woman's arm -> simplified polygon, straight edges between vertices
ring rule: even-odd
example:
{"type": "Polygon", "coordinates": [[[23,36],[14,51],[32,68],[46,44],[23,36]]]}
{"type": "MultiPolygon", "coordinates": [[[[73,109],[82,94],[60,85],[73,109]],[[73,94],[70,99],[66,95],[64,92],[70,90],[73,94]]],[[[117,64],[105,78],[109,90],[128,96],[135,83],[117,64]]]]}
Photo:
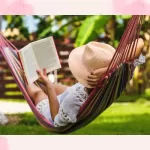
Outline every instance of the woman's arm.
{"type": "Polygon", "coordinates": [[[53,87],[53,85],[50,85],[53,83],[47,83],[46,88],[49,101],[51,113],[52,118],[53,122],[55,117],[58,113],[59,109],[59,104],[56,93],[53,87]]]}
{"type": "MultiPolygon", "coordinates": [[[[88,83],[89,85],[94,87],[95,85],[96,87],[97,83],[102,75],[103,74],[106,72],[107,68],[107,67],[103,68],[102,68],[92,71],[87,78],[88,83]]],[[[130,52],[131,53],[133,49],[132,48],[130,49],[128,55],[129,53],[127,60],[130,61],[130,60],[139,58],[139,57],[142,52],[144,46],[144,42],[143,39],[139,38],[137,44],[136,51],[134,56],[130,56],[130,52]]],[[[132,41],[131,46],[133,43],[132,41]]]]}
{"type": "Polygon", "coordinates": [[[39,70],[37,70],[37,72],[39,76],[40,81],[42,81],[46,88],[47,93],[49,101],[50,107],[50,111],[52,118],[53,122],[55,117],[58,113],[59,109],[59,104],[55,90],[53,86],[53,84],[48,78],[46,74],[46,69],[43,69],[43,72],[39,70]]]}

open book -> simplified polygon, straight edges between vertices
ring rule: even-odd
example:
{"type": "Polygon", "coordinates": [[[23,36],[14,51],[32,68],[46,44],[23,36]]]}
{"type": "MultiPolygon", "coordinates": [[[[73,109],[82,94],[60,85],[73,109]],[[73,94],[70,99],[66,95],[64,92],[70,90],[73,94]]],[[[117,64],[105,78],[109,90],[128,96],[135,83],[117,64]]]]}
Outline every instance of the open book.
{"type": "Polygon", "coordinates": [[[61,66],[56,49],[54,42],[52,37],[48,37],[48,38],[43,39],[33,42],[29,43],[28,45],[24,47],[19,51],[18,52],[22,66],[22,67],[24,71],[26,76],[27,82],[29,84],[33,83],[34,81],[38,79],[38,75],[36,71],[37,70],[41,70],[45,68],[46,68],[47,72],[48,73],[57,69],[61,68],[61,66]]]}

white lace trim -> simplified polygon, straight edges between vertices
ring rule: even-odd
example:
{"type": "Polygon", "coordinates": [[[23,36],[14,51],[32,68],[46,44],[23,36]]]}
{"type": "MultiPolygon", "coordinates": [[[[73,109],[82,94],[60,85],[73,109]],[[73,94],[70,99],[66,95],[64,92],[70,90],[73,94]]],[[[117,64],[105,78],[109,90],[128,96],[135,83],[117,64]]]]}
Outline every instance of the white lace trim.
{"type": "Polygon", "coordinates": [[[48,99],[45,99],[43,100],[36,105],[37,110],[42,114],[43,114],[45,106],[48,104],[48,99]]]}
{"type": "Polygon", "coordinates": [[[135,67],[144,63],[145,63],[145,56],[142,54],[141,54],[138,59],[135,59],[134,64],[135,67]]]}
{"type": "Polygon", "coordinates": [[[69,92],[71,93],[81,102],[85,102],[88,97],[88,95],[86,91],[84,86],[78,83],[77,82],[77,87],[75,86],[73,86],[71,91],[69,92]]]}
{"type": "Polygon", "coordinates": [[[68,99],[64,99],[62,105],[60,106],[58,115],[55,117],[54,122],[54,126],[56,127],[65,126],[69,123],[75,123],[77,120],[77,115],[80,108],[87,99],[88,97],[88,95],[84,88],[85,87],[78,83],[76,85],[72,86],[69,90],[70,98],[69,96],[70,100],[70,102],[68,99]],[[70,105],[68,103],[69,101],[70,105]]]}

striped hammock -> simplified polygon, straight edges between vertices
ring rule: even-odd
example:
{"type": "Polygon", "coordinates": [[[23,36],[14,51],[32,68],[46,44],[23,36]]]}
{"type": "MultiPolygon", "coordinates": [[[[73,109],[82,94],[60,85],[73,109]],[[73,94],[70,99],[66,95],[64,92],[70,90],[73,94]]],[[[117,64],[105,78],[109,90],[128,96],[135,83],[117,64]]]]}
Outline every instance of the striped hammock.
{"type": "Polygon", "coordinates": [[[129,63],[126,59],[134,55],[135,55],[135,51],[137,43],[137,38],[139,37],[139,33],[141,29],[142,23],[144,19],[144,16],[132,16],[121,39],[118,47],[116,51],[106,72],[100,80],[97,85],[93,90],[86,101],[80,109],[77,118],[77,122],[72,124],[68,124],[67,126],[57,128],[53,126],[53,124],[43,117],[37,110],[27,92],[24,85],[24,82],[18,70],[21,68],[21,65],[16,54],[17,48],[7,39],[0,33],[0,50],[2,54],[7,62],[14,77],[18,85],[30,107],[39,123],[49,131],[51,132],[62,133],[69,133],[74,131],[88,124],[92,121],[112,104],[120,95],[124,89],[127,83],[131,78],[134,70],[133,61],[129,63]],[[105,79],[106,76],[109,76],[109,78],[105,79]],[[133,42],[133,44],[130,43],[133,42]],[[129,52],[130,49],[130,54],[129,52]]]}

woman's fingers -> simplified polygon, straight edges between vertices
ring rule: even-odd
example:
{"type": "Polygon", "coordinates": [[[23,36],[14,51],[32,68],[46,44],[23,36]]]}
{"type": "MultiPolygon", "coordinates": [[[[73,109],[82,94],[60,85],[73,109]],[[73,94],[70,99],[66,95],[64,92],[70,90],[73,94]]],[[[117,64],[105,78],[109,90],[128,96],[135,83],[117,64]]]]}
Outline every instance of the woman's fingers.
{"type": "Polygon", "coordinates": [[[45,75],[47,75],[46,72],[46,68],[44,68],[43,71],[43,75],[47,76],[45,75]]]}
{"type": "Polygon", "coordinates": [[[92,70],[92,74],[97,76],[101,76],[103,74],[107,71],[107,67],[103,68],[97,69],[93,71],[92,70]]]}
{"type": "Polygon", "coordinates": [[[46,72],[46,68],[45,68],[41,71],[42,70],[37,70],[35,71],[39,74],[38,75],[42,76],[44,76],[42,75],[47,76],[46,72]]]}
{"type": "Polygon", "coordinates": [[[96,86],[97,84],[97,82],[95,83],[90,82],[90,84],[88,81],[88,85],[92,86],[96,86]]]}
{"type": "Polygon", "coordinates": [[[37,74],[40,75],[40,70],[36,70],[37,74]]]}
{"type": "Polygon", "coordinates": [[[95,78],[97,79],[87,79],[87,82],[91,82],[95,83],[99,81],[100,78],[95,78]]]}
{"type": "MultiPolygon", "coordinates": [[[[91,86],[96,86],[103,74],[106,72],[107,68],[107,67],[103,68],[102,68],[92,71],[91,74],[88,75],[87,80],[88,84],[91,86]]],[[[104,78],[106,79],[109,77],[107,76],[104,78]]]]}
{"type": "Polygon", "coordinates": [[[37,70],[37,74],[41,77],[43,77],[43,74],[41,70],[37,70]]]}
{"type": "Polygon", "coordinates": [[[87,79],[97,79],[99,77],[95,75],[90,75],[92,74],[88,75],[87,79]]]}
{"type": "Polygon", "coordinates": [[[87,81],[90,82],[96,82],[100,79],[98,78],[93,78],[95,79],[88,78],[87,81]]]}
{"type": "Polygon", "coordinates": [[[90,82],[90,84],[88,81],[88,85],[92,86],[96,86],[97,84],[98,83],[94,83],[90,82]]]}
{"type": "Polygon", "coordinates": [[[98,83],[99,79],[100,78],[88,78],[87,81],[89,85],[96,85],[98,83]]]}
{"type": "Polygon", "coordinates": [[[95,75],[90,74],[89,76],[88,74],[87,81],[90,86],[96,85],[99,80],[99,77],[95,75]]]}
{"type": "MultiPolygon", "coordinates": [[[[99,83],[100,77],[90,76],[92,78],[87,78],[87,81],[90,86],[94,86],[97,85],[98,81],[99,83]]],[[[109,77],[110,76],[105,76],[106,81],[109,77]]]]}

